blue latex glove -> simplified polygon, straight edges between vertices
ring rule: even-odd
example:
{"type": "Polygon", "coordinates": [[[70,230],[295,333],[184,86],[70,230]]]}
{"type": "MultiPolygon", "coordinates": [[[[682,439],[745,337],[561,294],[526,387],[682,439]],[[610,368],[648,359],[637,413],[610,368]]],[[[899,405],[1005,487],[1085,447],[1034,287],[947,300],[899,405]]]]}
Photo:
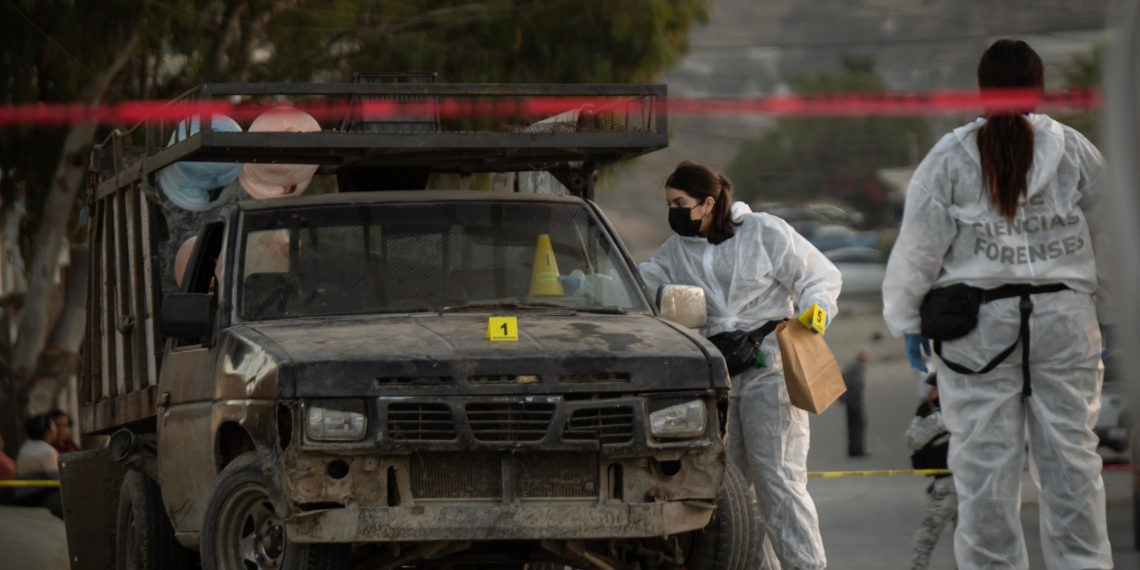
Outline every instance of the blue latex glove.
{"type": "Polygon", "coordinates": [[[1115,327],[1112,325],[1102,325],[1100,327],[1105,346],[1102,352],[1102,360],[1106,360],[1107,358],[1115,348],[1115,327]]]}
{"type": "Polygon", "coordinates": [[[559,275],[558,279],[563,285],[564,290],[566,294],[571,295],[575,294],[582,284],[582,280],[575,277],[567,276],[563,276],[559,275]]]}
{"type": "Polygon", "coordinates": [[[908,334],[905,338],[906,355],[912,369],[918,370],[924,373],[928,373],[929,371],[923,358],[923,352],[927,356],[931,356],[931,350],[929,340],[920,334],[908,334]]]}

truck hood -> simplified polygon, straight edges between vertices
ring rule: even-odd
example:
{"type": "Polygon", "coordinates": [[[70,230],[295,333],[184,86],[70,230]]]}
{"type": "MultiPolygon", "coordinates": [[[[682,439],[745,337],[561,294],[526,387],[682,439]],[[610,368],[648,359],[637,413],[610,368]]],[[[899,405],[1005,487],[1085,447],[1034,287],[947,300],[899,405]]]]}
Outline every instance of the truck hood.
{"type": "Polygon", "coordinates": [[[722,367],[711,366],[710,351],[716,350],[697,335],[648,315],[603,315],[518,313],[518,341],[491,341],[487,339],[488,315],[453,314],[414,316],[390,316],[280,321],[250,325],[252,336],[281,365],[281,392],[284,397],[311,397],[385,395],[550,394],[706,389],[728,384],[722,367]]]}

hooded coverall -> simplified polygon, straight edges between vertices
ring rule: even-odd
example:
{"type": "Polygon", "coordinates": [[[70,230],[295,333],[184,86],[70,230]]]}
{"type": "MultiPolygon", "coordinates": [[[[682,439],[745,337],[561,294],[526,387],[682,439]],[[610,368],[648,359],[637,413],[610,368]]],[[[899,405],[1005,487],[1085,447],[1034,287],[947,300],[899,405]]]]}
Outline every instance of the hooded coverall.
{"type": "MultiPolygon", "coordinates": [[[[714,246],[702,237],[671,236],[649,260],[639,266],[643,277],[651,291],[664,284],[700,286],[706,293],[708,324],[702,332],[706,337],[727,331],[754,331],[770,321],[789,319],[816,303],[834,318],[841,285],[841,274],[828,259],[783,220],[766,214],[755,214],[742,202],[732,206],[733,218],[741,223],[733,238],[714,246]]],[[[784,570],[817,570],[827,567],[815,505],[807,491],[807,460],[810,436],[807,412],[791,406],[784,379],[782,363],[775,334],[766,336],[760,348],[768,366],[750,369],[733,378],[729,412],[729,457],[755,485],[769,540],[784,570]]]]}

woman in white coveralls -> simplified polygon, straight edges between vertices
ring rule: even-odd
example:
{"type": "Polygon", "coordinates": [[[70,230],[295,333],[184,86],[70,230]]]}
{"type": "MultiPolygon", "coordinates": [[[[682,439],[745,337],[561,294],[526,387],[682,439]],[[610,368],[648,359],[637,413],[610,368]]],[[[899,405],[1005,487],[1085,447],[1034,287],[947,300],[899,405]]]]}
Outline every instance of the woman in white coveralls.
{"type": "MultiPolygon", "coordinates": [[[[786,320],[816,304],[833,319],[841,286],[840,272],[819,251],[781,219],[762,213],[752,213],[746,204],[732,202],[730,181],[705,167],[687,162],[678,166],[665,183],[670,225],[675,232],[639,270],[651,291],[664,284],[696,285],[705,290],[709,321],[702,333],[707,337],[730,331],[756,331],[769,323],[786,320]]],[[[760,344],[764,367],[755,366],[733,377],[729,416],[729,451],[731,459],[756,487],[768,538],[784,570],[817,570],[827,567],[815,505],[807,491],[806,465],[810,440],[808,414],[790,404],[775,334],[768,334],[760,344]]]]}
{"type": "MultiPolygon", "coordinates": [[[[949,464],[961,502],[954,546],[959,569],[1028,569],[1028,559],[1019,515],[1021,484],[1027,433],[1031,460],[1040,486],[1042,544],[1048,570],[1085,570],[1113,568],[1105,518],[1105,495],[1094,427],[1098,414],[1103,373],[1101,324],[1108,315],[1105,240],[1098,204],[1105,185],[1102,154],[1079,133],[1042,114],[997,109],[943,137],[919,166],[908,189],[902,229],[888,265],[883,291],[885,320],[895,336],[906,335],[907,354],[914,368],[924,368],[920,351],[929,352],[928,335],[940,353],[939,388],[945,423],[950,433],[949,464]],[[962,315],[977,315],[963,326],[962,315]]],[[[977,69],[983,95],[993,89],[1044,89],[1043,63],[1025,42],[1000,40],[986,50],[977,69]]]]}

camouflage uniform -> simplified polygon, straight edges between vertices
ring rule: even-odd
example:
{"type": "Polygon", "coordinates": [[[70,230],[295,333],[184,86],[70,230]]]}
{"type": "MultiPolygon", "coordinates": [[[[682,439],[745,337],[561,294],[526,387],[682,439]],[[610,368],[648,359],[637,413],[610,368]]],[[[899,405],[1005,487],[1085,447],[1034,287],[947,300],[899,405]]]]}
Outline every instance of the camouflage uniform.
{"type": "MultiPolygon", "coordinates": [[[[953,478],[947,475],[937,476],[927,490],[930,500],[922,522],[914,538],[912,570],[924,570],[929,567],[931,556],[941,534],[949,522],[957,523],[958,498],[953,478]]],[[[916,452],[915,467],[923,469],[936,468],[945,469],[946,455],[950,436],[942,420],[942,414],[936,398],[933,402],[923,402],[906,433],[907,444],[916,452]]]]}
{"type": "Polygon", "coordinates": [[[935,480],[928,489],[930,501],[921,524],[914,538],[912,570],[926,570],[929,566],[933,551],[947,523],[953,522],[956,527],[957,519],[958,498],[952,477],[943,477],[935,480]]]}

